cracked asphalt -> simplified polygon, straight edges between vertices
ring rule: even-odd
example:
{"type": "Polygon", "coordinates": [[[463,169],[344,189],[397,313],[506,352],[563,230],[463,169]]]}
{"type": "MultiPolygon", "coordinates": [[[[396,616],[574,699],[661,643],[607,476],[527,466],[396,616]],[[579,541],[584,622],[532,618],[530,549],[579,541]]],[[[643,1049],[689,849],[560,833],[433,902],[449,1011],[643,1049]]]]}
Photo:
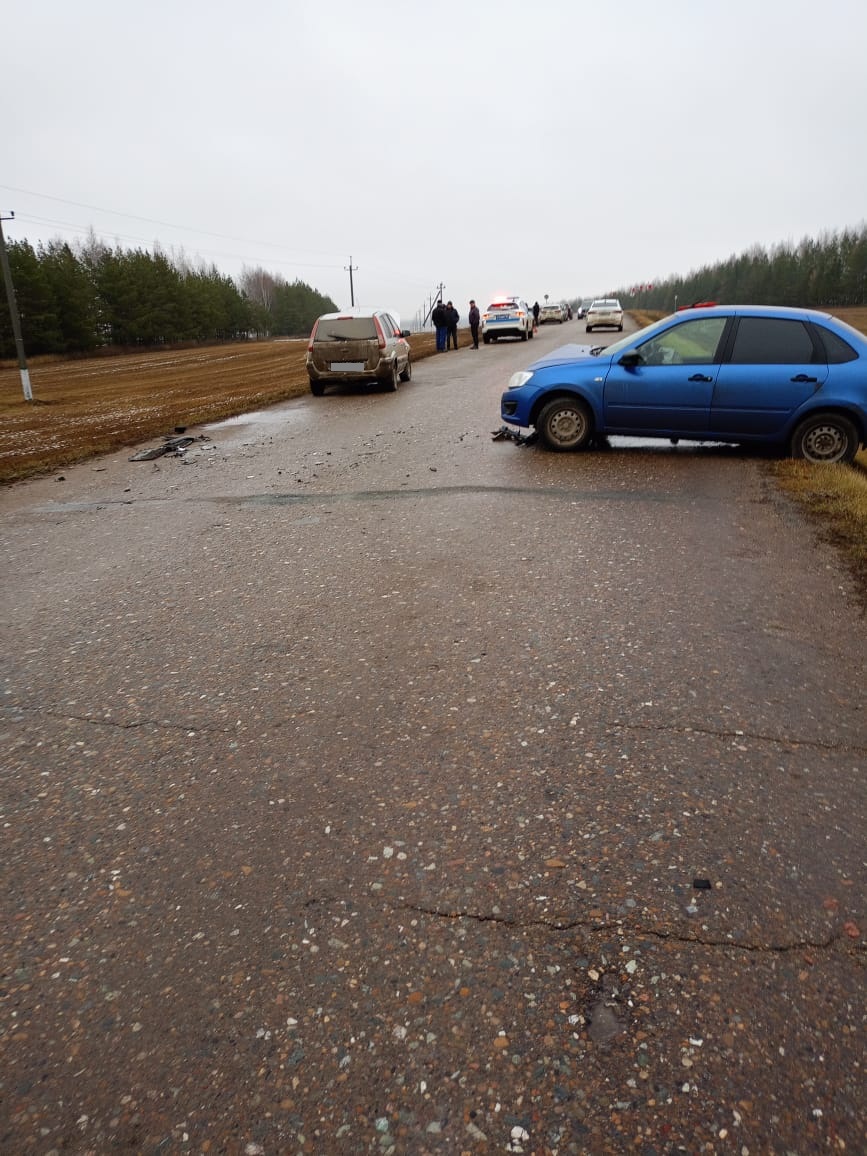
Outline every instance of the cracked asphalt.
{"type": "Polygon", "coordinates": [[[611,450],[562,456],[491,440],[504,381],[542,350],[582,338],[576,324],[519,344],[448,353],[422,362],[397,394],[331,393],[202,430],[186,455],[133,464],[119,454],[0,491],[3,538],[3,907],[0,1150],[5,1153],[566,1153],[865,1153],[865,622],[843,566],[774,487],[761,458],[729,448],[613,442],[611,450]]]}

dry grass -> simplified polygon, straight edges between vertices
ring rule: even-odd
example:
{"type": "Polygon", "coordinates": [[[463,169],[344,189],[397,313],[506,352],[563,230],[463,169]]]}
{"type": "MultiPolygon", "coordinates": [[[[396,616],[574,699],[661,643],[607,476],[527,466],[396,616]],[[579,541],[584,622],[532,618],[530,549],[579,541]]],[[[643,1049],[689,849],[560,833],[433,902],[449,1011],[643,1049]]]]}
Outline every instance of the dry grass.
{"type": "Polygon", "coordinates": [[[800,461],[781,461],[772,463],[772,470],[782,488],[802,505],[819,528],[821,536],[843,552],[858,588],[862,601],[867,609],[867,452],[861,451],[852,467],[838,465],[812,466],[800,461]]]}

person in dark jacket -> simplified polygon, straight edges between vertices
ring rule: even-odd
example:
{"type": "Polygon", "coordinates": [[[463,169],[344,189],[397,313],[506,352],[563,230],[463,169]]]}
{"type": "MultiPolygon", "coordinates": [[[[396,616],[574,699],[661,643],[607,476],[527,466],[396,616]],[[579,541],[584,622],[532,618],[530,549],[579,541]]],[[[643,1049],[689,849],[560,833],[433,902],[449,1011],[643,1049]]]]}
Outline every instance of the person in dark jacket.
{"type": "Polygon", "coordinates": [[[474,300],[470,300],[468,319],[470,327],[472,340],[472,349],[479,349],[479,336],[480,312],[474,300]]]}
{"type": "Polygon", "coordinates": [[[460,315],[450,300],[446,306],[446,318],[447,332],[446,347],[451,349],[452,343],[455,350],[458,348],[458,339],[457,328],[460,315]]]}
{"type": "Polygon", "coordinates": [[[439,299],[431,314],[431,320],[435,328],[436,340],[436,349],[438,353],[446,350],[447,325],[446,309],[439,299]]]}
{"type": "Polygon", "coordinates": [[[538,331],[539,326],[540,306],[537,300],[532,307],[533,319],[533,326],[534,332],[538,331]]]}

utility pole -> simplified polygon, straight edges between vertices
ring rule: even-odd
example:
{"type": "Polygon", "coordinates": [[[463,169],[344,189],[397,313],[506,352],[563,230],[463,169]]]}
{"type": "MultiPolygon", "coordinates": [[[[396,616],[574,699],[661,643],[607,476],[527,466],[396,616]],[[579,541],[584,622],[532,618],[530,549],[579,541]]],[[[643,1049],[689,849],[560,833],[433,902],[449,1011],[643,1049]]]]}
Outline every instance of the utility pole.
{"type": "Polygon", "coordinates": [[[0,216],[0,264],[2,268],[13,333],[24,396],[25,401],[33,400],[18,312],[13,283],[2,228],[2,221],[14,219],[14,211],[7,217],[0,216]]]}
{"type": "Polygon", "coordinates": [[[350,279],[351,305],[354,308],[354,296],[353,275],[353,271],[357,271],[357,267],[352,265],[352,256],[349,257],[350,263],[348,267],[344,267],[344,269],[349,271],[350,279]]]}

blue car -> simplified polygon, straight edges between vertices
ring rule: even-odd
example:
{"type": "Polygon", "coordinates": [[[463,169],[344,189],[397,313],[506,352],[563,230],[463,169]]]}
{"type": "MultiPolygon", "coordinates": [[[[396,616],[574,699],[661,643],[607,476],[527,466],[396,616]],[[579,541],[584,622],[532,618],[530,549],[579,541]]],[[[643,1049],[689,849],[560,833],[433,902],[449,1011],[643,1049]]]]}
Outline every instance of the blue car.
{"type": "Polygon", "coordinates": [[[849,462],[867,441],[867,337],[830,314],[804,309],[757,306],[717,306],[683,310],[608,346],[564,346],[512,376],[500,404],[504,435],[534,428],[542,445],[553,451],[580,450],[604,434],[737,443],[771,443],[795,457],[818,463],[849,462]]]}

